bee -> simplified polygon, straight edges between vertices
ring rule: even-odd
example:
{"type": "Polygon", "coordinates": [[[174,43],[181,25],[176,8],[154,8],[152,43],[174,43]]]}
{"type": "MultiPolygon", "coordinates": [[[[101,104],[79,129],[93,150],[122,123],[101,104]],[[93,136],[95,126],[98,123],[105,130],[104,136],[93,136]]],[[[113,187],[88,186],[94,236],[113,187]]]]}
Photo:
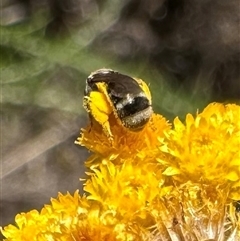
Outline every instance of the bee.
{"type": "Polygon", "coordinates": [[[142,130],[151,118],[153,112],[152,108],[151,93],[146,83],[140,79],[133,78],[110,69],[99,69],[91,74],[86,80],[86,85],[84,95],[83,106],[90,115],[90,117],[97,121],[103,128],[106,135],[112,138],[113,136],[111,130],[109,120],[112,113],[120,124],[131,131],[135,132],[142,130]]]}

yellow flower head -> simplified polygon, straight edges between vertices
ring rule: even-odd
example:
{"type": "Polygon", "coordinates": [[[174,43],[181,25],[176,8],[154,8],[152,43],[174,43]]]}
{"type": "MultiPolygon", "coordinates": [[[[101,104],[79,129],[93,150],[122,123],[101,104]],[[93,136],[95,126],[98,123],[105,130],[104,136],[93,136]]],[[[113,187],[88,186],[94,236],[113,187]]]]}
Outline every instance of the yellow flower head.
{"type": "Polygon", "coordinates": [[[231,197],[235,199],[240,199],[240,154],[239,150],[240,144],[240,108],[236,105],[225,105],[214,103],[211,104],[194,118],[191,114],[188,114],[185,121],[185,126],[177,117],[174,121],[174,128],[167,134],[167,138],[160,150],[168,154],[168,160],[160,160],[160,162],[164,162],[166,168],[163,174],[170,176],[181,183],[189,181],[205,184],[209,184],[212,187],[222,186],[231,191],[231,197]]]}
{"type": "Polygon", "coordinates": [[[163,138],[164,132],[170,129],[170,126],[166,120],[161,115],[153,114],[152,118],[143,130],[139,132],[132,132],[117,123],[116,119],[114,117],[111,121],[111,128],[113,135],[112,141],[101,131],[101,127],[98,123],[94,123],[90,124],[87,128],[83,130],[81,135],[76,143],[87,147],[91,151],[95,153],[86,163],[87,166],[90,166],[94,164],[97,165],[102,162],[103,158],[120,164],[127,158],[131,158],[133,162],[136,161],[141,162],[141,161],[145,162],[153,156],[158,152],[158,144],[159,146],[158,138],[163,138]]]}

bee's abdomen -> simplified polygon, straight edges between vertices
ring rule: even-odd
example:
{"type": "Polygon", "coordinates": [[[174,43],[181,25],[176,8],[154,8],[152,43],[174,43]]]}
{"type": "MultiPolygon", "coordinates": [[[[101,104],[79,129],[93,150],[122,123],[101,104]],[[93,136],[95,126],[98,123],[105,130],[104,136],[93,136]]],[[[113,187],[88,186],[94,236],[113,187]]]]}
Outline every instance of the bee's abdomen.
{"type": "Polygon", "coordinates": [[[114,105],[118,116],[122,122],[123,125],[128,128],[134,131],[134,130],[138,131],[136,130],[142,129],[149,120],[152,114],[152,108],[148,99],[144,96],[138,96],[134,97],[128,96],[128,97],[120,99],[117,102],[116,100],[114,105]]]}

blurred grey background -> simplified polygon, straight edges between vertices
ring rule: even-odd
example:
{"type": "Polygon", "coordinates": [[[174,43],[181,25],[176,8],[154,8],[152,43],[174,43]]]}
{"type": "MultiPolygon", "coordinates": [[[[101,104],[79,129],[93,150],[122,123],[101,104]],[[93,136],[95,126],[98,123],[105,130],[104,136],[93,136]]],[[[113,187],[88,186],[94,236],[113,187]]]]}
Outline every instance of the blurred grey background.
{"type": "Polygon", "coordinates": [[[77,189],[83,190],[79,178],[84,176],[84,161],[90,155],[87,150],[74,144],[81,128],[87,124],[88,118],[82,107],[83,90],[86,77],[93,71],[101,67],[111,68],[133,76],[142,78],[149,84],[152,91],[154,109],[171,120],[177,115],[183,119],[187,112],[195,113],[212,101],[231,102],[239,103],[240,93],[240,1],[236,0],[116,0],[2,0],[1,5],[1,60],[1,187],[0,208],[1,226],[14,222],[14,216],[20,212],[25,212],[35,208],[39,210],[45,203],[49,203],[50,197],[56,197],[58,192],[73,192],[77,189]]]}

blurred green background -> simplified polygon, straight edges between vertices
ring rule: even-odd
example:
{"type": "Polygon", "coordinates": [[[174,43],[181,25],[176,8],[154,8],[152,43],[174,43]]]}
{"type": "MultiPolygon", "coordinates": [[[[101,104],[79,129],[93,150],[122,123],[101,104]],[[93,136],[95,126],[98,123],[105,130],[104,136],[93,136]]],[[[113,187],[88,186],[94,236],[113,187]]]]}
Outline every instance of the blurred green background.
{"type": "Polygon", "coordinates": [[[195,113],[212,101],[230,102],[239,103],[240,84],[239,63],[240,50],[239,43],[239,2],[218,0],[207,1],[187,0],[152,0],[148,1],[138,0],[125,1],[121,0],[47,0],[43,1],[31,0],[2,0],[1,5],[1,125],[1,226],[14,222],[14,216],[18,213],[40,208],[59,192],[73,191],[82,188],[79,178],[84,176],[84,162],[90,153],[83,148],[74,144],[79,132],[87,123],[88,117],[82,106],[83,91],[86,77],[94,70],[105,67],[136,77],[144,79],[150,86],[152,92],[154,110],[172,120],[176,115],[183,119],[188,112],[195,113]]]}

